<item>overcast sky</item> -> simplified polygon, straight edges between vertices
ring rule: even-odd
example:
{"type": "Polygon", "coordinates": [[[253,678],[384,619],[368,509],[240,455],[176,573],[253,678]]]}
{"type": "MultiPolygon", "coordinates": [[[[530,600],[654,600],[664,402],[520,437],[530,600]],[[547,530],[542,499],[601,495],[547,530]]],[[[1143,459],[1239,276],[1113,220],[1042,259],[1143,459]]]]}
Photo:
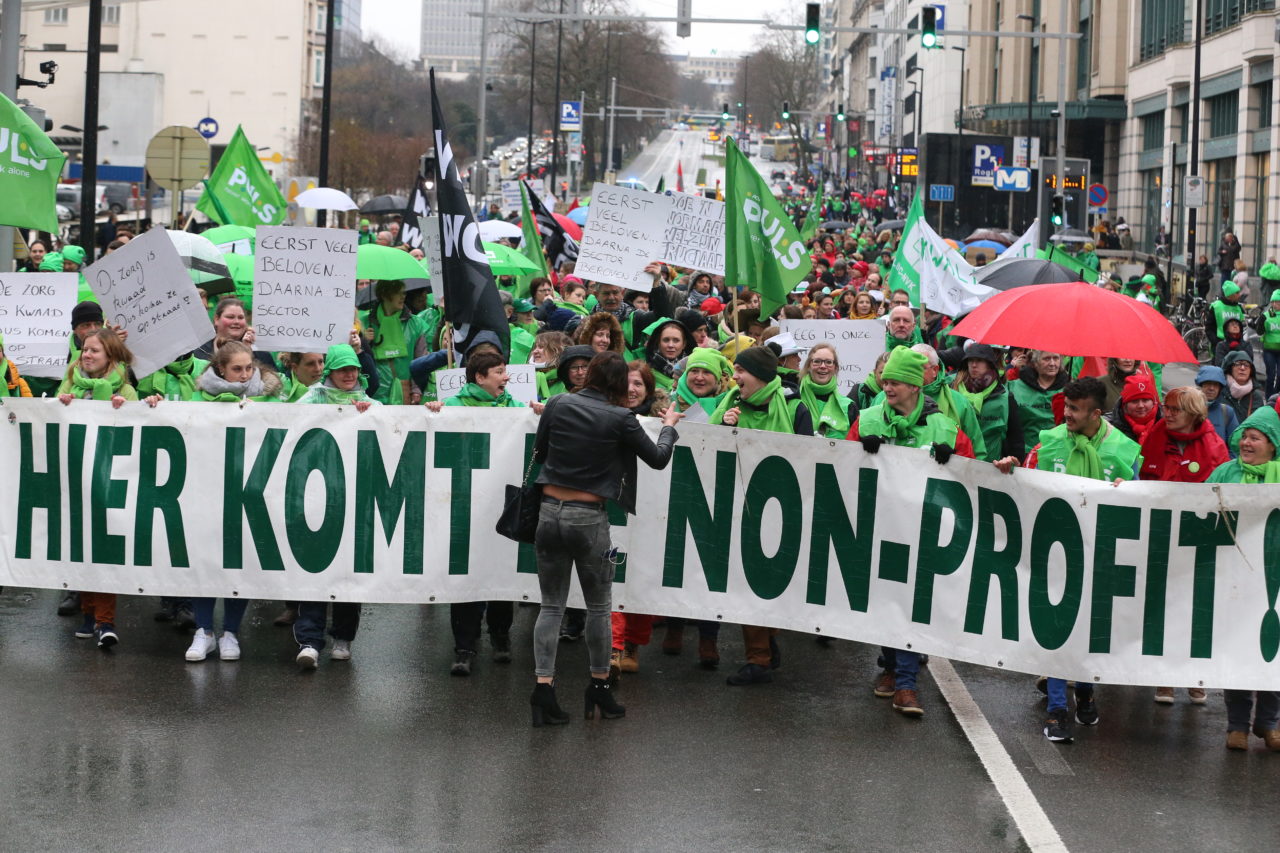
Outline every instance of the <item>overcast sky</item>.
{"type": "MultiPolygon", "coordinates": [[[[389,44],[404,57],[417,58],[421,13],[421,0],[363,0],[362,24],[366,37],[376,37],[389,44]]],[[[714,53],[737,55],[749,51],[760,28],[749,25],[721,25],[693,24],[691,38],[683,39],[675,37],[675,24],[659,24],[659,28],[665,32],[668,52],[707,55],[714,53]]],[[[735,0],[731,3],[720,0],[693,0],[693,17],[761,19],[768,14],[779,15],[782,10],[800,6],[799,0],[735,0]]],[[[674,17],[678,0],[630,0],[632,6],[642,14],[657,16],[674,17]]],[[[473,0],[478,10],[482,0],[473,0]]]]}

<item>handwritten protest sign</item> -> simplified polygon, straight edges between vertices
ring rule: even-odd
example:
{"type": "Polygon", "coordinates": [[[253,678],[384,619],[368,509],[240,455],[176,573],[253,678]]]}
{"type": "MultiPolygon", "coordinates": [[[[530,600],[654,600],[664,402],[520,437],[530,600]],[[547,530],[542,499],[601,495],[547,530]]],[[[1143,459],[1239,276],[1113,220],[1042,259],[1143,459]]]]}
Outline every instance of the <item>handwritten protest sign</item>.
{"type": "Polygon", "coordinates": [[[840,366],[838,385],[840,393],[845,394],[873,372],[876,359],[884,349],[885,326],[877,320],[793,320],[784,318],[780,323],[780,331],[792,333],[800,349],[802,365],[807,358],[809,350],[820,342],[834,346],[840,366]]]}
{"type": "Polygon", "coordinates": [[[214,335],[208,315],[175,247],[164,229],[153,228],[84,269],[85,278],[101,303],[106,322],[130,333],[127,343],[134,357],[133,371],[140,378],[159,370],[179,356],[199,347],[214,335]]]}
{"type": "Polygon", "coordinates": [[[0,329],[5,357],[15,363],[22,375],[45,378],[61,378],[66,371],[71,327],[70,319],[78,293],[78,273],[43,273],[38,275],[14,274],[0,276],[0,329]]]}
{"type": "Polygon", "coordinates": [[[443,298],[444,288],[442,269],[441,239],[439,214],[432,214],[423,220],[424,243],[423,248],[429,276],[431,292],[438,306],[443,298]]]}
{"type": "MultiPolygon", "coordinates": [[[[517,365],[507,365],[509,379],[506,390],[513,398],[527,405],[537,400],[536,370],[531,364],[517,365]]],[[[437,399],[442,402],[457,395],[466,383],[465,368],[438,370],[436,380],[437,399]]]]}
{"type": "Polygon", "coordinates": [[[254,310],[255,348],[270,351],[324,352],[332,345],[347,342],[353,319],[358,237],[354,231],[302,227],[258,226],[254,273],[254,310]]]}
{"type": "Polygon", "coordinates": [[[652,277],[644,272],[644,267],[654,260],[723,275],[725,258],[724,202],[684,193],[658,194],[597,183],[593,186],[592,199],[574,273],[586,279],[619,285],[631,289],[648,291],[652,286],[652,277]]]}

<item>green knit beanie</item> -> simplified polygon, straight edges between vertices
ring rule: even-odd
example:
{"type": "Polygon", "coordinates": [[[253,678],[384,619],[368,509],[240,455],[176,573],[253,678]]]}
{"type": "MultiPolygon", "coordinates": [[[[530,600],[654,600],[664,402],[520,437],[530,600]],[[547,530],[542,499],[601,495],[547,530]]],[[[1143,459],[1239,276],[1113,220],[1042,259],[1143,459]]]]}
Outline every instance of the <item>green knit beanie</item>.
{"type": "Polygon", "coordinates": [[[687,359],[685,367],[686,372],[694,368],[700,368],[722,378],[729,376],[732,372],[732,367],[729,361],[716,349],[705,347],[699,347],[694,349],[687,359]]]}
{"type": "Polygon", "coordinates": [[[929,360],[926,356],[907,347],[897,347],[892,352],[882,372],[881,381],[892,380],[919,387],[923,386],[924,369],[929,360]]]}

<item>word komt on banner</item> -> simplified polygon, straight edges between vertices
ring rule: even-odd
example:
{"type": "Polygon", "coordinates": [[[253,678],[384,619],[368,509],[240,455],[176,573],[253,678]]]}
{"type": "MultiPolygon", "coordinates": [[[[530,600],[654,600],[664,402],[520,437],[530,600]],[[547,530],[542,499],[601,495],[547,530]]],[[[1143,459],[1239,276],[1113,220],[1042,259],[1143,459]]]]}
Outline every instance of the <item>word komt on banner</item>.
{"type": "MultiPolygon", "coordinates": [[[[1201,685],[1245,689],[1280,689],[1280,488],[1267,486],[1107,483],[1024,469],[1006,476],[987,464],[956,458],[943,467],[918,450],[889,447],[867,456],[859,444],[687,424],[666,471],[639,471],[637,516],[611,509],[613,543],[619,550],[613,606],[620,610],[770,626],[880,644],[1012,670],[1108,683],[1201,685]]],[[[493,533],[507,485],[521,481],[538,419],[530,410],[414,409],[184,403],[157,407],[7,398],[0,402],[0,454],[15,475],[0,493],[0,584],[139,594],[413,603],[538,598],[535,550],[493,533]]]]}

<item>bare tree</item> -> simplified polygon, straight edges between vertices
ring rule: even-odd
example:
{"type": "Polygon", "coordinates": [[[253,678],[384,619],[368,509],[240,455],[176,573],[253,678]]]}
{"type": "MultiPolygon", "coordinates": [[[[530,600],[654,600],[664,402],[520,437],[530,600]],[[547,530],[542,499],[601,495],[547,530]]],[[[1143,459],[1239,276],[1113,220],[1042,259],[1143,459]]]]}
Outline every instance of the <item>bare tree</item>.
{"type": "Polygon", "coordinates": [[[805,44],[802,34],[796,31],[765,29],[755,42],[755,49],[746,59],[746,65],[750,70],[750,83],[753,92],[759,93],[765,106],[761,112],[765,115],[780,114],[784,103],[789,104],[792,115],[786,120],[795,144],[794,150],[797,167],[802,173],[806,171],[807,144],[802,138],[798,113],[810,111],[818,94],[820,79],[817,48],[805,44]]]}

